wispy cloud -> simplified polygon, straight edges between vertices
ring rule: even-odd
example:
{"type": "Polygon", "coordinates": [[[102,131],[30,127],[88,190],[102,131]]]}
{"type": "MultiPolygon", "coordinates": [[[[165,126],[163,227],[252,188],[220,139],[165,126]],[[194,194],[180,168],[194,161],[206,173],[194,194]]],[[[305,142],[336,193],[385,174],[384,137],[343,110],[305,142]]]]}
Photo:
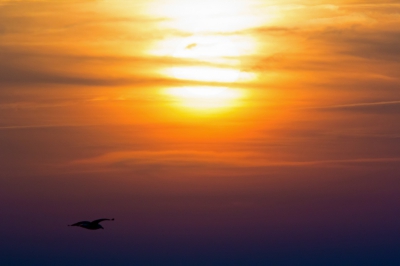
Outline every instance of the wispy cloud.
{"type": "Polygon", "coordinates": [[[311,107],[305,109],[311,109],[331,111],[347,111],[367,113],[388,114],[400,114],[400,101],[387,101],[385,102],[381,102],[359,103],[345,104],[328,106],[318,107],[311,107]]]}
{"type": "MultiPolygon", "coordinates": [[[[400,32],[398,27],[400,19],[396,11],[399,6],[398,1],[387,1],[380,3],[373,1],[353,1],[351,5],[344,1],[329,2],[317,0],[309,2],[254,1],[257,7],[253,15],[264,19],[265,14],[270,15],[270,20],[237,31],[213,32],[218,37],[247,36],[257,44],[242,55],[235,55],[235,51],[224,59],[237,62],[238,70],[253,72],[256,79],[249,83],[226,84],[247,89],[257,95],[247,98],[248,108],[252,114],[242,120],[255,120],[248,131],[269,127],[269,119],[276,114],[266,103],[282,101],[283,109],[291,111],[306,107],[312,114],[294,118],[293,113],[279,116],[277,123],[287,124],[299,119],[297,126],[303,129],[309,127],[309,135],[295,139],[298,145],[296,151],[306,148],[298,142],[316,138],[314,144],[327,144],[314,153],[330,154],[338,150],[330,146],[325,136],[313,135],[312,129],[329,131],[340,122],[349,127],[358,125],[365,130],[365,124],[373,123],[367,119],[342,123],[346,117],[338,111],[354,114],[378,114],[393,117],[400,113],[400,104],[397,97],[399,85],[400,32]],[[271,90],[283,96],[277,100],[268,94],[271,90]],[[325,121],[328,110],[331,120],[325,121]]],[[[94,1],[0,1],[0,93],[21,86],[27,91],[35,91],[34,87],[47,86],[53,89],[62,84],[64,90],[60,99],[76,88],[101,87],[114,91],[116,87],[129,86],[131,91],[147,92],[149,88],[159,87],[206,84],[215,85],[219,83],[184,81],[160,74],[159,70],[167,67],[203,66],[226,67],[227,65],[199,60],[174,57],[174,47],[170,48],[170,52],[162,55],[150,54],[149,49],[163,39],[186,40],[182,48],[190,52],[200,48],[201,44],[184,39],[198,34],[165,27],[170,22],[163,17],[143,17],[136,12],[119,14],[97,9],[94,1]]],[[[266,158],[263,153],[223,153],[169,150],[153,152],[148,151],[106,152],[101,156],[75,161],[73,165],[102,165],[127,167],[138,164],[156,164],[179,165],[185,164],[241,166],[250,167],[297,165],[304,166],[339,164],[351,162],[377,162],[396,159],[384,159],[381,152],[377,159],[364,159],[357,153],[359,159],[339,160],[325,160],[336,156],[321,156],[321,161],[308,157],[305,161],[276,159],[266,158]]],[[[22,96],[16,99],[1,101],[0,109],[8,111],[20,109],[27,113],[36,108],[66,107],[63,114],[75,111],[74,104],[90,99],[106,99],[101,102],[105,107],[113,96],[96,93],[68,102],[41,102],[37,99],[44,96],[39,94],[31,102],[22,96]]],[[[30,117],[22,119],[26,126],[12,126],[11,118],[4,122],[2,129],[41,127],[54,127],[50,120],[57,121],[59,115],[54,115],[51,119],[29,125],[30,117]]],[[[263,139],[254,146],[279,146],[280,151],[293,143],[286,138],[279,143],[263,139]]],[[[388,122],[382,136],[397,136],[388,129],[396,128],[388,122]]],[[[72,118],[62,124],[66,126],[75,126],[72,118]]],[[[86,108],[87,113],[96,113],[97,109],[86,108]]],[[[294,128],[289,128],[293,135],[300,133],[294,128]]],[[[227,46],[231,47],[232,41],[228,37],[227,46]]],[[[287,147],[286,153],[296,153],[287,147]]],[[[389,143],[381,143],[382,147],[387,147],[389,143]]],[[[366,136],[373,131],[364,131],[366,136]]],[[[101,101],[89,101],[96,104],[101,101]]]]}
{"type": "Polygon", "coordinates": [[[11,126],[13,125],[7,126],[0,126],[0,130],[4,130],[23,129],[27,129],[46,128],[59,128],[78,127],[85,127],[98,126],[98,124],[91,124],[93,125],[87,124],[55,124],[49,125],[51,124],[47,125],[19,125],[11,126]]]}
{"type": "Polygon", "coordinates": [[[92,167],[123,169],[142,165],[154,165],[175,167],[193,165],[201,166],[230,167],[251,167],[301,167],[324,166],[338,166],[348,164],[383,163],[387,163],[400,162],[400,157],[378,158],[360,158],[342,159],[320,160],[296,161],[277,161],[265,159],[265,155],[251,152],[206,152],[194,151],[172,150],[166,151],[134,151],[112,152],[100,156],[73,161],[68,165],[72,167],[83,167],[87,166],[92,167]]]}

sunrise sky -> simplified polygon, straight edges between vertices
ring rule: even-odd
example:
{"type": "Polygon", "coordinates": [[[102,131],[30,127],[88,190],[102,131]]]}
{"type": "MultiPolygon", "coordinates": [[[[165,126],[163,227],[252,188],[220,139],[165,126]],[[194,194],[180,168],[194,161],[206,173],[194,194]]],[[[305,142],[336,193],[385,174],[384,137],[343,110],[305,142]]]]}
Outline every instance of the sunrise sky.
{"type": "Polygon", "coordinates": [[[2,216],[0,224],[0,260],[2,265],[329,265],[400,265],[400,0],[67,0],[0,0],[0,208],[2,216]],[[104,230],[91,231],[66,226],[71,223],[99,218],[115,218],[115,222],[103,222],[104,230]]]}

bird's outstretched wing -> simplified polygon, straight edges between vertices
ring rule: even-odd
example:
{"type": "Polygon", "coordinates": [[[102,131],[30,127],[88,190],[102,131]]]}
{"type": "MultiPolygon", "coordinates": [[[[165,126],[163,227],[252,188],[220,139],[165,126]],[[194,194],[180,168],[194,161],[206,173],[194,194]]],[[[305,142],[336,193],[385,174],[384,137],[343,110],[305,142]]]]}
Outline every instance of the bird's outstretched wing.
{"type": "Polygon", "coordinates": [[[99,223],[103,221],[107,221],[108,220],[113,221],[114,219],[115,218],[110,219],[105,218],[101,219],[98,219],[91,222],[92,224],[99,223]]]}
{"type": "Polygon", "coordinates": [[[80,226],[90,224],[90,222],[88,221],[82,221],[75,223],[68,226],[80,226]]]}

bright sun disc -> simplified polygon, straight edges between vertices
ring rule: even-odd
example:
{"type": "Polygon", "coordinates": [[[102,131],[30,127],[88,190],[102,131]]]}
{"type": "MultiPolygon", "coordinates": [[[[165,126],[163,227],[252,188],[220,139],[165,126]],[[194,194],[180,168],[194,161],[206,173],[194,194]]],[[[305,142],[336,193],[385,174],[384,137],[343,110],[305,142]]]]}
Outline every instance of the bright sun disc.
{"type": "Polygon", "coordinates": [[[176,67],[170,68],[165,71],[167,75],[178,79],[185,80],[201,81],[216,82],[235,82],[239,77],[240,71],[233,69],[228,69],[213,67],[199,67],[196,66],[192,67],[176,67]]]}
{"type": "Polygon", "coordinates": [[[180,106],[192,109],[201,110],[209,110],[221,109],[225,108],[232,107],[238,104],[238,100],[244,96],[244,94],[242,91],[225,87],[185,87],[169,88],[164,91],[164,93],[173,98],[175,103],[176,103],[180,106]]]}

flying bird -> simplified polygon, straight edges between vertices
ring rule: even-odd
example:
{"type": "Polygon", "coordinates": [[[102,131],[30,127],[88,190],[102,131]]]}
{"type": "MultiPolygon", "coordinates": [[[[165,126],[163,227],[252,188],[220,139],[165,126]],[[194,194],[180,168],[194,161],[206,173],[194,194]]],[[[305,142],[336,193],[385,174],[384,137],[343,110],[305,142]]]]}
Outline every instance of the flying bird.
{"type": "Polygon", "coordinates": [[[88,229],[92,230],[103,229],[104,229],[99,223],[103,221],[113,221],[114,219],[115,218],[110,219],[104,218],[106,219],[98,219],[91,222],[87,221],[84,221],[78,222],[67,226],[77,226],[88,229]]]}

